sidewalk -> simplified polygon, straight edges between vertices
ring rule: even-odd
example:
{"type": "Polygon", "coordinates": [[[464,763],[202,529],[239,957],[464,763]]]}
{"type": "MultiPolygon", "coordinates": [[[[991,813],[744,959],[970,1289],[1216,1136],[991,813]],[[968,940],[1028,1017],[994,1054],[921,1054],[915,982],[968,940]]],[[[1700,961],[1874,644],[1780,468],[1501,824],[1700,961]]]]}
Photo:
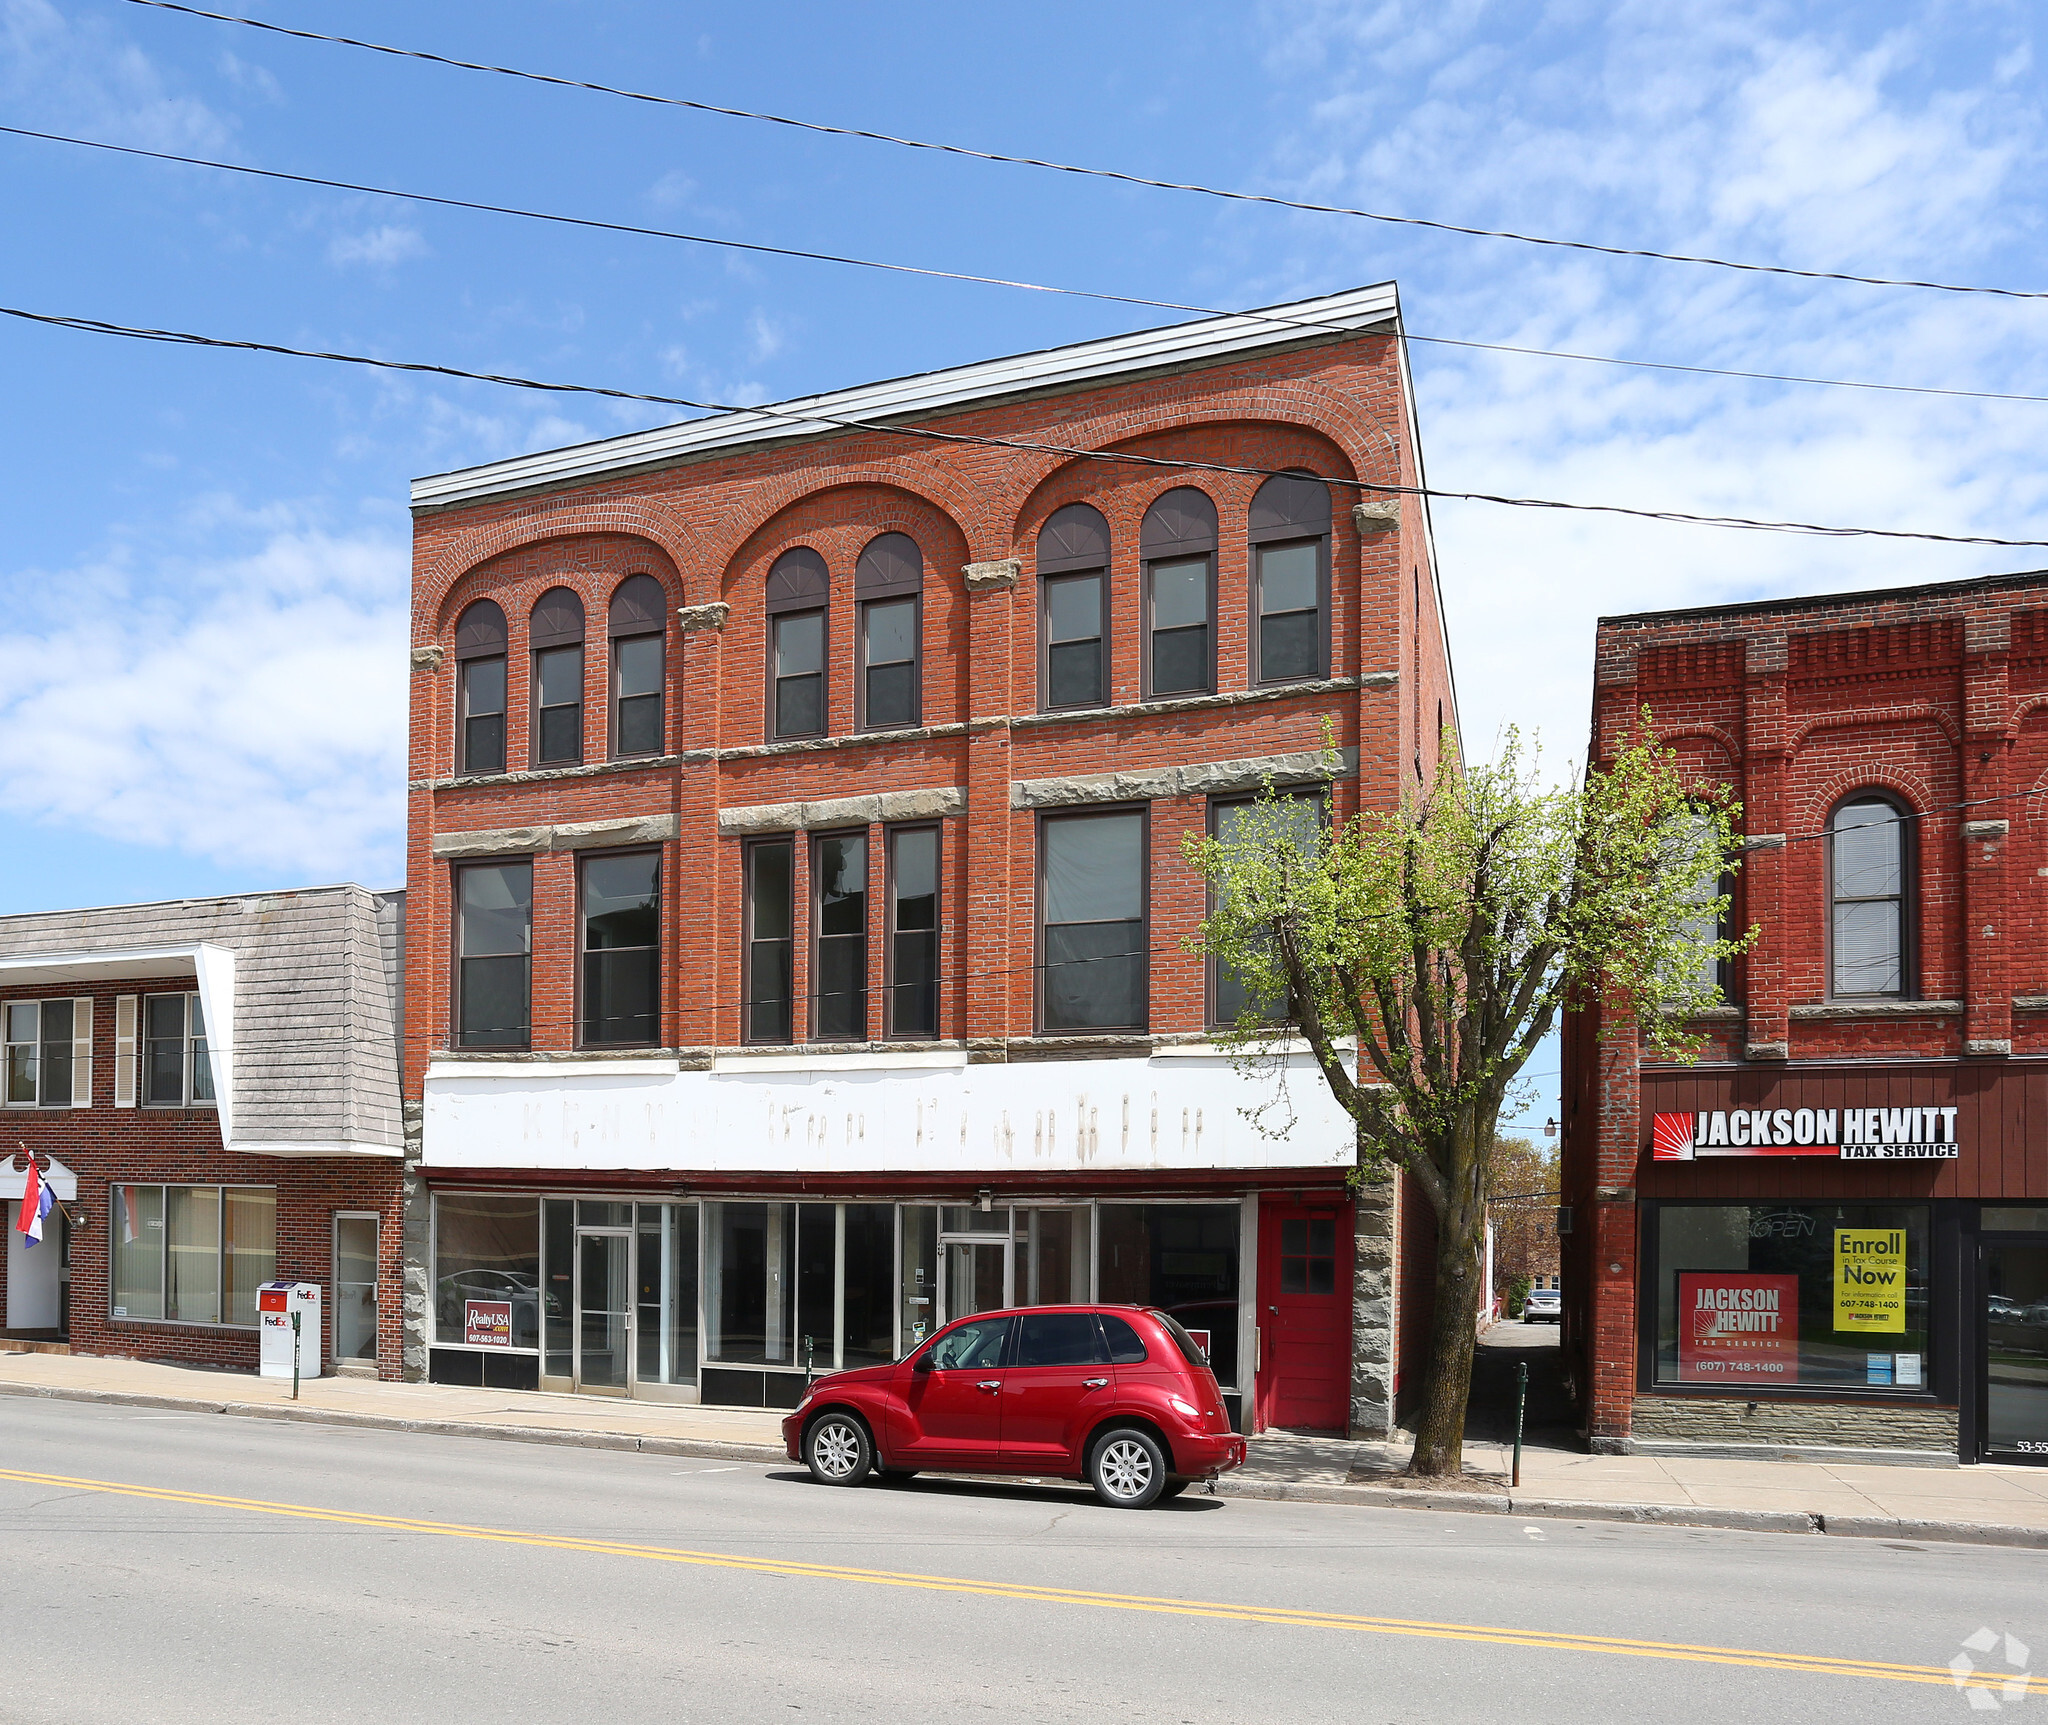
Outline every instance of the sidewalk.
{"type": "MultiPolygon", "coordinates": [[[[1959,1469],[1586,1454],[1548,1442],[1525,1447],[1521,1489],[1509,1490],[1510,1446],[1484,1438],[1467,1440],[1465,1479],[1449,1489],[1397,1484],[1402,1447],[1275,1433],[1253,1440],[1249,1464],[1220,1483],[1227,1496],[1576,1520],[1611,1520],[1766,1531],[2048,1547],[2048,1469],[1979,1466],[1959,1469]]],[[[293,1404],[288,1383],[244,1374],[104,1358],[8,1353],[0,1342],[0,1396],[39,1396],[216,1414],[758,1462],[783,1462],[778,1413],[343,1378],[308,1380],[293,1404]]]]}

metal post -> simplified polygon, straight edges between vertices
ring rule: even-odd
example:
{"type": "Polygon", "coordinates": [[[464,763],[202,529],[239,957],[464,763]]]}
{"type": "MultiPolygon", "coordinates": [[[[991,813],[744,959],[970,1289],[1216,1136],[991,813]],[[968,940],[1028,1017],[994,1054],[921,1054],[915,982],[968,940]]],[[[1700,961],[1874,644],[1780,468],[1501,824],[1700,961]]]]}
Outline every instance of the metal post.
{"type": "Polygon", "coordinates": [[[1519,1489],[1522,1458],[1524,1423],[1529,1371],[1528,1364],[1525,1360],[1518,1362],[1514,1444],[1511,1483],[1511,1489],[1519,1489]]]}
{"type": "Polygon", "coordinates": [[[293,1378],[291,1399],[295,1400],[299,1399],[300,1385],[300,1364],[299,1357],[301,1326],[301,1315],[297,1310],[290,1313],[292,1333],[294,1338],[293,1353],[293,1378]]]}
{"type": "Polygon", "coordinates": [[[807,1333],[803,1338],[805,1357],[806,1383],[808,1388],[813,1379],[813,1365],[815,1341],[813,1335],[807,1333]]]}

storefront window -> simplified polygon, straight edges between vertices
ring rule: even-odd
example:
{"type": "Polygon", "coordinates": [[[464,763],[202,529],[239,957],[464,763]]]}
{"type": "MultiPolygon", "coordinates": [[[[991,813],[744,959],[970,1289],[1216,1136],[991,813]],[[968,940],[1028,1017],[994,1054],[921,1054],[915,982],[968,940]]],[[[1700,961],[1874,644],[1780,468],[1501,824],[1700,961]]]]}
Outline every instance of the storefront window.
{"type": "Polygon", "coordinates": [[[841,1365],[846,1368],[887,1363],[896,1357],[892,1293],[895,1273],[895,1206],[888,1204],[846,1204],[844,1211],[844,1254],[841,1365]]]}
{"type": "Polygon", "coordinates": [[[1663,1205],[1657,1210],[1657,1335],[1655,1377],[1659,1384],[1721,1384],[1740,1389],[1767,1387],[1923,1392],[1929,1387],[1929,1212],[1926,1206],[1822,1203],[1729,1205],[1663,1205]]]}
{"type": "Polygon", "coordinates": [[[792,1357],[792,1308],[797,1205],[783,1203],[712,1203],[704,1206],[706,1358],[719,1364],[784,1365],[798,1364],[792,1357]]]}
{"type": "Polygon", "coordinates": [[[697,1382],[697,1206],[693,1204],[638,1205],[637,1210],[637,1381],[644,1384],[691,1384],[697,1382]]]}
{"type": "Polygon", "coordinates": [[[576,1200],[547,1198],[544,1202],[545,1255],[542,1306],[545,1327],[543,1373],[549,1377],[570,1378],[574,1370],[574,1256],[576,1200]]]}
{"type": "Polygon", "coordinates": [[[254,1327],[257,1320],[256,1289],[276,1274],[276,1201],[273,1189],[204,1186],[127,1185],[113,1188],[111,1316],[121,1318],[254,1327]]]}
{"type": "Polygon", "coordinates": [[[1239,1385],[1238,1332],[1240,1209],[1238,1205],[1103,1204],[1097,1210],[1097,1298],[1104,1303],[1135,1303],[1155,1306],[1172,1314],[1187,1330],[1206,1333],[1206,1348],[1221,1385],[1239,1385]]]}
{"type": "Polygon", "coordinates": [[[540,1340],[540,1267],[539,1204],[535,1198],[450,1193],[436,1197],[434,1254],[436,1339],[440,1345],[461,1345],[475,1337],[501,1334],[497,1323],[508,1318],[511,1350],[536,1351],[540,1340]]]}

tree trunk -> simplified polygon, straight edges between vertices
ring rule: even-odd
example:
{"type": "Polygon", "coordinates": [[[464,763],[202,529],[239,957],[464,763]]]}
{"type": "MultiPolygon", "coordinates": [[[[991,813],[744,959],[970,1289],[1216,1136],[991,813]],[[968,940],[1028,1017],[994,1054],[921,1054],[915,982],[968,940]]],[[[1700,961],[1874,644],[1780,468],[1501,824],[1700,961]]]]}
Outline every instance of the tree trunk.
{"type": "Polygon", "coordinates": [[[1428,1477],[1455,1476],[1462,1472],[1462,1446],[1473,1366],[1485,1207],[1452,1206],[1439,1220],[1432,1343],[1409,1474],[1428,1477]]]}

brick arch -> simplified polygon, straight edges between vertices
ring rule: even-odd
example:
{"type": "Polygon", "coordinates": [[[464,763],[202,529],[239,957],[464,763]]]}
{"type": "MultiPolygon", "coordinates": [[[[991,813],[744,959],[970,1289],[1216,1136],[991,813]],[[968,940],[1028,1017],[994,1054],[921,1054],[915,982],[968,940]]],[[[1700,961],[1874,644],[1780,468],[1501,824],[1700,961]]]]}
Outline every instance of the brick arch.
{"type": "Polygon", "coordinates": [[[622,530],[586,527],[574,533],[515,537],[512,543],[457,573],[442,592],[431,637],[446,637],[463,609],[476,598],[490,595],[504,606],[513,636],[522,639],[532,605],[549,586],[564,585],[579,593],[585,603],[586,617],[600,616],[617,584],[631,573],[647,573],[663,586],[672,608],[687,602],[684,577],[664,547],[646,536],[622,530]],[[631,570],[544,570],[503,581],[500,572],[507,557],[566,538],[639,541],[647,548],[645,557],[626,559],[635,565],[631,570]]]}
{"type": "Polygon", "coordinates": [[[736,537],[717,571],[717,597],[731,599],[733,588],[757,563],[763,566],[791,544],[810,543],[821,536],[845,537],[853,550],[844,557],[827,556],[835,582],[843,575],[850,577],[858,551],[879,534],[901,530],[917,542],[927,561],[927,579],[957,592],[964,587],[959,565],[971,557],[971,536],[955,513],[914,487],[851,476],[803,487],[736,537]],[[814,513],[841,518],[830,526],[808,525],[791,536],[797,517],[814,513]],[[945,545],[932,544],[933,517],[953,542],[945,545]]]}
{"type": "MultiPolygon", "coordinates": [[[[959,536],[966,550],[960,562],[975,558],[976,531],[972,524],[987,511],[985,493],[945,472],[899,455],[876,460],[856,460],[795,466],[750,489],[743,506],[732,511],[729,528],[704,548],[705,569],[717,571],[705,599],[723,596],[748,547],[779,518],[818,499],[849,490],[870,490],[895,494],[942,517],[959,536]]],[[[940,571],[959,579],[957,567],[940,571]]]]}
{"type": "Polygon", "coordinates": [[[1929,702],[1915,702],[1867,710],[1859,713],[1823,714],[1807,720],[1793,730],[1788,746],[1796,751],[1811,734],[1824,729],[1853,728],[1880,728],[1921,720],[1933,723],[1947,738],[1951,745],[1960,747],[1962,740],[1960,728],[1951,714],[1939,705],[1929,702]]]}
{"type": "MultiPolygon", "coordinates": [[[[681,583],[681,570],[704,567],[699,536],[669,506],[652,499],[537,498],[520,503],[509,514],[461,533],[453,542],[439,550],[415,576],[416,615],[430,607],[440,616],[455,585],[473,570],[511,550],[557,538],[598,534],[618,534],[646,539],[661,551],[674,577],[681,583]]],[[[687,591],[678,603],[691,602],[687,591]]]]}
{"type": "Polygon", "coordinates": [[[1860,790],[1888,792],[1908,804],[1909,811],[1923,820],[1938,811],[1937,795],[1918,774],[1880,762],[1837,771],[1803,798],[1804,806],[1799,830],[1788,837],[1812,839],[1825,832],[1828,817],[1845,798],[1860,790]]]}
{"type": "Polygon", "coordinates": [[[1659,744],[1668,745],[1686,739],[1703,740],[1713,744],[1722,751],[1731,767],[1739,766],[1743,758],[1743,750],[1733,735],[1721,726],[1703,723],[1656,731],[1659,744]]]}

